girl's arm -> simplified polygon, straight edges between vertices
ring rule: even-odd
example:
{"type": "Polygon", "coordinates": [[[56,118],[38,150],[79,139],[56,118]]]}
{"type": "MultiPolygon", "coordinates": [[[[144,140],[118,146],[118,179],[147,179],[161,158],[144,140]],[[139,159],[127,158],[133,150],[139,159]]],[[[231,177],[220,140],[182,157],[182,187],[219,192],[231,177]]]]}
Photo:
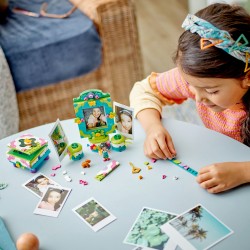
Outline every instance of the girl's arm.
{"type": "Polygon", "coordinates": [[[250,183],[250,162],[227,162],[223,163],[217,163],[201,168],[197,177],[197,181],[200,185],[202,187],[211,193],[217,193],[228,190],[235,187],[245,183],[250,183]]]}
{"type": "Polygon", "coordinates": [[[145,155],[151,158],[159,159],[164,159],[168,158],[172,159],[176,154],[176,152],[173,144],[172,139],[167,130],[163,126],[161,121],[161,117],[160,113],[156,109],[152,109],[148,108],[141,111],[137,114],[137,117],[142,126],[145,131],[146,135],[146,138],[144,144],[144,151],[145,155]]]}

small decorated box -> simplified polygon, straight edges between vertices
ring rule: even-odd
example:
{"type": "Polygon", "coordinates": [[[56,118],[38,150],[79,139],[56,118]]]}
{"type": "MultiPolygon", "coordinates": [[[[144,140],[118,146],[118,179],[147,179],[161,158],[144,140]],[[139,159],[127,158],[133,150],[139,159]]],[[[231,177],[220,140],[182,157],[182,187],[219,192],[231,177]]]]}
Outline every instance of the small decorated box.
{"type": "Polygon", "coordinates": [[[24,134],[18,138],[8,144],[9,150],[7,153],[7,158],[14,166],[18,168],[27,169],[31,172],[34,173],[38,171],[36,170],[40,167],[44,160],[48,160],[50,151],[48,148],[48,143],[49,142],[44,139],[36,137],[30,134],[24,134]]]}

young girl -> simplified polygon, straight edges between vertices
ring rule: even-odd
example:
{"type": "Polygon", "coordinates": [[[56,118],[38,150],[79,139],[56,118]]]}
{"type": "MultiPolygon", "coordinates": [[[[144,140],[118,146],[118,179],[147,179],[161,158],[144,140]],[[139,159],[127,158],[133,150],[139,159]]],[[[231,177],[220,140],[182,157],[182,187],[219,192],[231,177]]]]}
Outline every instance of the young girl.
{"type": "Polygon", "coordinates": [[[47,189],[48,187],[48,185],[54,185],[54,183],[51,183],[49,179],[46,177],[42,175],[38,175],[40,176],[36,177],[35,182],[37,185],[36,184],[37,189],[41,192],[41,195],[43,195],[47,189]]]}
{"type": "MultiPolygon", "coordinates": [[[[181,103],[188,98],[195,99],[197,110],[205,126],[209,128],[229,136],[250,146],[250,93],[249,89],[250,83],[250,16],[242,7],[225,4],[213,4],[201,10],[194,15],[188,15],[182,26],[185,30],[180,37],[176,54],[174,59],[178,67],[160,74],[153,73],[145,80],[135,83],[130,95],[130,101],[136,116],[142,125],[146,133],[146,138],[144,146],[144,152],[148,157],[160,159],[173,158],[176,154],[175,148],[170,135],[161,122],[161,116],[162,106],[168,104],[181,103]]],[[[196,181],[210,193],[218,193],[232,188],[244,183],[250,182],[250,162],[226,162],[217,163],[201,168],[196,181]]]]}
{"type": "Polygon", "coordinates": [[[106,119],[104,115],[103,115],[101,110],[98,106],[97,108],[93,108],[92,114],[90,114],[90,115],[87,122],[87,127],[89,128],[93,128],[102,126],[106,125],[106,119]]]}
{"type": "Polygon", "coordinates": [[[121,132],[127,134],[132,134],[132,115],[131,111],[124,109],[123,109],[119,111],[119,122],[117,124],[117,129],[121,132]]]}
{"type": "Polygon", "coordinates": [[[62,193],[63,191],[59,189],[49,188],[43,199],[38,206],[38,208],[54,211],[57,211],[60,207],[60,205],[62,201],[62,193]]]}

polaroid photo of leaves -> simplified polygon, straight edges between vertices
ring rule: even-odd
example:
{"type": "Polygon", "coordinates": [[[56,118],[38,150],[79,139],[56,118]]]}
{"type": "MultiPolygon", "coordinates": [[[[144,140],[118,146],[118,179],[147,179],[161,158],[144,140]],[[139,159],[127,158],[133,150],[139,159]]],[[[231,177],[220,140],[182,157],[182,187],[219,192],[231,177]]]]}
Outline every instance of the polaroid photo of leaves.
{"type": "Polygon", "coordinates": [[[231,235],[234,232],[224,224],[203,206],[199,204],[192,208],[165,224],[161,227],[163,231],[169,235],[173,241],[178,242],[178,244],[182,249],[199,250],[203,250],[208,249],[227,237],[231,235]]]}
{"type": "Polygon", "coordinates": [[[47,190],[48,186],[60,186],[60,185],[45,175],[41,173],[39,173],[24,183],[22,186],[34,194],[39,197],[42,197],[47,190]]]}
{"type": "Polygon", "coordinates": [[[172,241],[166,233],[162,231],[160,227],[164,224],[176,217],[176,214],[166,212],[150,208],[144,207],[141,211],[131,228],[126,237],[123,243],[139,246],[147,249],[151,249],[166,250],[175,249],[177,245],[172,241]]]}
{"type": "Polygon", "coordinates": [[[36,214],[54,217],[58,217],[58,216],[64,205],[71,191],[71,189],[63,187],[59,187],[49,186],[43,196],[42,196],[35,209],[34,212],[36,214]]]}
{"type": "Polygon", "coordinates": [[[68,144],[68,139],[64,131],[59,119],[58,118],[49,134],[49,137],[55,149],[60,161],[62,161],[67,153],[67,149],[69,142],[68,144]]]}
{"type": "MultiPolygon", "coordinates": [[[[164,248],[164,250],[183,250],[179,248],[178,247],[175,242],[174,242],[170,239],[169,238],[168,243],[164,248]]],[[[154,250],[154,248],[145,247],[137,246],[139,247],[136,247],[132,250],[154,250]]]]}
{"type": "Polygon", "coordinates": [[[93,198],[90,198],[76,207],[71,210],[83,221],[94,231],[96,232],[115,220],[117,218],[112,214],[103,206],[93,198]]]}
{"type": "Polygon", "coordinates": [[[127,138],[133,139],[134,129],[133,122],[134,124],[134,117],[133,119],[134,114],[134,110],[131,108],[122,104],[115,102],[113,103],[115,115],[115,122],[118,132],[127,138]]]}
{"type": "Polygon", "coordinates": [[[154,249],[146,247],[142,247],[138,246],[140,247],[133,248],[133,250],[152,250],[154,249]]]}

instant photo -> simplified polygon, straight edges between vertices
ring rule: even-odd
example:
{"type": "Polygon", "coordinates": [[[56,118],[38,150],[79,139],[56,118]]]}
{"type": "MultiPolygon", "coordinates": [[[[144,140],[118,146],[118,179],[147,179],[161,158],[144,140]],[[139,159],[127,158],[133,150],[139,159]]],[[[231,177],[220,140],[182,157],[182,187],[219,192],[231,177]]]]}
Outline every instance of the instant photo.
{"type": "Polygon", "coordinates": [[[50,138],[53,145],[60,160],[61,162],[67,153],[68,141],[68,139],[64,131],[59,119],[57,119],[57,120],[54,125],[54,126],[49,134],[49,138],[50,138]]]}
{"type": "Polygon", "coordinates": [[[60,186],[59,184],[52,180],[52,179],[41,173],[39,173],[27,181],[21,186],[25,187],[28,190],[34,194],[39,197],[42,197],[47,190],[48,187],[51,186],[60,186]]]}
{"type": "Polygon", "coordinates": [[[203,250],[208,249],[227,237],[234,232],[224,224],[203,206],[199,204],[193,208],[182,214],[165,224],[161,227],[163,231],[169,235],[171,239],[178,243],[178,244],[182,249],[199,250],[203,250]]]}
{"type": "Polygon", "coordinates": [[[133,139],[133,131],[134,127],[133,125],[134,121],[133,114],[133,109],[120,103],[114,102],[113,106],[114,106],[115,117],[115,121],[116,127],[118,132],[127,138],[133,139]]]}
{"type": "Polygon", "coordinates": [[[91,198],[71,210],[76,214],[76,215],[94,231],[96,232],[107,225],[112,222],[117,218],[112,214],[98,202],[93,198],[91,198]]]}
{"type": "Polygon", "coordinates": [[[172,241],[170,239],[168,235],[159,228],[163,225],[177,216],[174,214],[150,208],[144,207],[138,216],[131,228],[124,241],[125,243],[142,247],[143,250],[145,248],[162,250],[169,249],[174,250],[177,245],[172,241]]]}
{"type": "Polygon", "coordinates": [[[55,187],[51,186],[53,187],[48,187],[47,191],[45,193],[38,203],[34,211],[35,214],[44,215],[46,216],[57,217],[62,209],[70,193],[71,189],[62,187],[55,187]]]}

